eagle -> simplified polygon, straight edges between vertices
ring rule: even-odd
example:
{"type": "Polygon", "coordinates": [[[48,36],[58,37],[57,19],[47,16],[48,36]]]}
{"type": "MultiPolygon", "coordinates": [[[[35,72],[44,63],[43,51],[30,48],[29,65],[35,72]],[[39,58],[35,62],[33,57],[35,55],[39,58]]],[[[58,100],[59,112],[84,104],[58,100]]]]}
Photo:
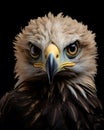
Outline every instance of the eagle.
{"type": "Polygon", "coordinates": [[[95,39],[95,33],[88,29],[88,26],[67,15],[65,17],[62,13],[58,13],[56,16],[50,12],[48,14],[43,16],[36,19],[31,19],[28,24],[21,31],[15,38],[13,43],[15,60],[15,66],[14,70],[17,81],[13,89],[5,93],[0,100],[0,130],[58,130],[100,130],[104,129],[104,125],[103,106],[97,94],[97,90],[95,82],[95,77],[97,73],[97,57],[98,57],[96,40],[95,39]]]}

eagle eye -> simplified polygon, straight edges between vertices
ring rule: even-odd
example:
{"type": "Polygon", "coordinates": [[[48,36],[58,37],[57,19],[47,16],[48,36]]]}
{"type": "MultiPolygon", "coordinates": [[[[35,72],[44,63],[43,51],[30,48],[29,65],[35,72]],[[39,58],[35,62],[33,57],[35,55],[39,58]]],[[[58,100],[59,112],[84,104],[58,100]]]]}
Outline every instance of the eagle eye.
{"type": "Polygon", "coordinates": [[[34,59],[38,59],[40,57],[41,53],[41,49],[38,47],[32,44],[31,43],[30,49],[30,53],[31,55],[34,59]]]}
{"type": "Polygon", "coordinates": [[[70,44],[66,47],[66,53],[69,58],[73,58],[77,55],[79,48],[79,41],[78,40],[70,44]]]}

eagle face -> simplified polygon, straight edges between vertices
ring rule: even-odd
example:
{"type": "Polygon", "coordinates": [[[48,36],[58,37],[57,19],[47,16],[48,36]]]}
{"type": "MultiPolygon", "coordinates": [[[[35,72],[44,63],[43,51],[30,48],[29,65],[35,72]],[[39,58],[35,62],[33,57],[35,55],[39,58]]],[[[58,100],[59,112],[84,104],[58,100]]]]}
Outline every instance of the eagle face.
{"type": "Polygon", "coordinates": [[[94,39],[96,34],[92,34],[92,32],[87,30],[87,26],[83,25],[82,23],[78,23],[77,21],[72,19],[68,16],[64,17],[62,14],[56,15],[58,16],[53,16],[53,14],[49,13],[48,16],[31,20],[29,23],[16,38],[16,40],[14,44],[15,46],[16,65],[15,69],[16,75],[19,79],[18,84],[29,78],[31,78],[38,75],[43,76],[41,75],[46,74],[48,76],[49,82],[50,84],[55,82],[54,81],[55,77],[62,76],[64,76],[69,77],[69,81],[75,83],[75,82],[79,83],[83,81],[87,85],[89,81],[89,78],[93,78],[96,73],[96,55],[97,51],[96,47],[96,43],[94,39]],[[71,78],[73,77],[74,79],[71,78]]]}

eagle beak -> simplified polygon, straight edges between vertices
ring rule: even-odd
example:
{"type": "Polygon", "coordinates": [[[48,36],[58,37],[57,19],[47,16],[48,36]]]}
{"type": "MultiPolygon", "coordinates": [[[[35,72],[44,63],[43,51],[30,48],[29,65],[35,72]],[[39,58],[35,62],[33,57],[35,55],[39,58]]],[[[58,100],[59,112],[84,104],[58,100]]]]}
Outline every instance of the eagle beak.
{"type": "Polygon", "coordinates": [[[48,75],[49,81],[49,83],[52,83],[55,75],[57,71],[58,66],[57,62],[55,58],[52,54],[50,54],[47,59],[46,66],[46,70],[48,75]]]}
{"type": "Polygon", "coordinates": [[[48,77],[50,85],[53,81],[55,75],[58,69],[58,63],[59,55],[59,51],[56,45],[52,44],[51,44],[46,48],[45,52],[46,64],[46,70],[48,77]]]}

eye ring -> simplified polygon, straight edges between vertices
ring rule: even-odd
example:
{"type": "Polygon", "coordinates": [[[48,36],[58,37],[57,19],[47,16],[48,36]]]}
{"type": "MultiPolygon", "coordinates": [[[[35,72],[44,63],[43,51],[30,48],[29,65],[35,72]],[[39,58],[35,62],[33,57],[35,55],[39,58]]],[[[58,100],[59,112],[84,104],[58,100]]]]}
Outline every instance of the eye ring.
{"type": "Polygon", "coordinates": [[[30,50],[30,54],[34,59],[38,59],[40,57],[41,53],[41,49],[38,47],[32,44],[31,43],[30,50]]]}
{"type": "Polygon", "coordinates": [[[76,41],[70,44],[66,47],[66,53],[69,58],[73,58],[76,57],[77,53],[78,55],[79,47],[79,41],[77,39],[76,41]]]}

